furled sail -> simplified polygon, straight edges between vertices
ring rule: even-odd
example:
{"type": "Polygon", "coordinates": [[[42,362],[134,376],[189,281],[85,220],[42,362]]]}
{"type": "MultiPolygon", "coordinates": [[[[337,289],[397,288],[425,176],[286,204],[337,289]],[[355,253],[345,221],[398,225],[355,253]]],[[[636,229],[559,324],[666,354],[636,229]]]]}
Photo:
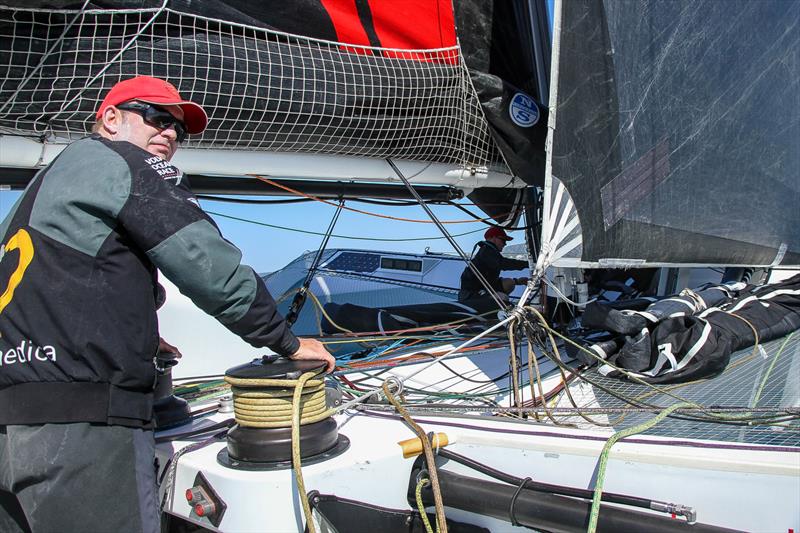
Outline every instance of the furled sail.
{"type": "Polygon", "coordinates": [[[685,0],[666,2],[659,0],[570,0],[556,3],[550,121],[552,150],[546,186],[543,253],[539,265],[628,267],[654,265],[800,265],[800,9],[800,3],[781,0],[685,0]]]}
{"type": "MultiPolygon", "coordinates": [[[[315,154],[378,159],[390,158],[432,164],[448,177],[441,182],[472,191],[486,186],[490,190],[473,198],[499,221],[515,222],[523,195],[512,189],[543,182],[546,112],[542,102],[547,89],[547,70],[536,66],[549,51],[540,45],[550,37],[538,28],[534,41],[530,34],[530,12],[495,8],[470,0],[459,3],[456,11],[449,0],[339,2],[314,0],[251,2],[240,1],[104,0],[87,1],[35,0],[0,7],[0,133],[61,145],[88,132],[100,97],[118,80],[138,73],[163,77],[176,83],[185,96],[206,106],[212,118],[207,130],[184,145],[191,150],[220,150],[241,153],[315,154]],[[497,61],[499,47],[519,42],[520,61],[497,61]],[[457,42],[456,23],[462,23],[469,38],[467,58],[457,42]],[[499,31],[511,22],[526,31],[499,31]]],[[[430,166],[417,165],[421,184],[430,173],[430,166]]],[[[0,160],[0,166],[23,167],[21,162],[0,160]]],[[[542,1],[533,12],[541,19],[542,1]]]]}
{"type": "Polygon", "coordinates": [[[484,167],[500,161],[473,93],[453,37],[448,45],[429,50],[378,49],[369,45],[348,45],[302,36],[212,18],[167,7],[167,1],[146,9],[122,9],[135,2],[113,2],[119,9],[3,9],[0,18],[3,36],[1,54],[5,72],[0,90],[0,126],[4,131],[70,138],[86,134],[100,97],[118,80],[138,73],[174,80],[185,94],[211,110],[211,124],[203,135],[189,141],[189,147],[317,153],[400,158],[484,167]]]}

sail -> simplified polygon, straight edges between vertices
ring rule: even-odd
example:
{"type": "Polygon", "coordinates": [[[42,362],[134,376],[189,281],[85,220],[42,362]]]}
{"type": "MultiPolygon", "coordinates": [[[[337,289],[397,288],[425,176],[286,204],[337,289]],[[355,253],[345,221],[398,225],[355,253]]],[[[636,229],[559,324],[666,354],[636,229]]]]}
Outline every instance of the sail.
{"type": "Polygon", "coordinates": [[[800,27],[800,3],[781,0],[685,0],[666,2],[659,0],[572,0],[556,3],[554,55],[551,101],[552,152],[545,196],[545,262],[568,266],[725,265],[800,265],[800,27]]]}

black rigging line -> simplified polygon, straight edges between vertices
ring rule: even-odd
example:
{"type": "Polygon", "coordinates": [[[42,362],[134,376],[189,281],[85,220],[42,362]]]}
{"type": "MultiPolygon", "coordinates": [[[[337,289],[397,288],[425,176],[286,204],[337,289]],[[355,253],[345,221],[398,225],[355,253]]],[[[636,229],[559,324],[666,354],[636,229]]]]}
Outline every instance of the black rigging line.
{"type": "Polygon", "coordinates": [[[409,190],[441,232],[459,254],[481,284],[501,309],[506,310],[507,306],[500,298],[496,291],[491,286],[480,271],[473,265],[470,259],[464,252],[436,216],[424,202],[418,193],[396,165],[394,163],[391,158],[386,158],[387,162],[409,190]]]}
{"type": "Polygon", "coordinates": [[[274,200],[262,199],[245,199],[241,198],[221,197],[212,195],[199,194],[195,195],[198,199],[225,203],[250,204],[288,204],[310,202],[315,201],[308,198],[287,198],[274,200]]]}
{"type": "Polygon", "coordinates": [[[298,317],[306,300],[309,286],[316,272],[323,254],[339,216],[345,203],[345,199],[340,199],[336,210],[314,259],[307,272],[306,277],[302,285],[294,297],[289,310],[285,318],[287,324],[290,328],[298,317]]]}
{"type": "MultiPolygon", "coordinates": [[[[380,200],[374,199],[360,198],[355,201],[368,204],[390,206],[412,206],[417,205],[417,202],[412,200],[380,200]]],[[[436,205],[447,205],[450,201],[441,200],[443,201],[429,201],[425,203],[436,205]]]]}
{"type": "MultiPolygon", "coordinates": [[[[316,201],[310,198],[261,199],[224,197],[213,195],[201,194],[197,194],[196,197],[202,200],[226,203],[253,205],[276,205],[285,204],[304,203],[316,201]]],[[[498,227],[510,231],[533,229],[533,225],[516,226],[511,227],[491,222],[471,211],[458,202],[451,200],[431,200],[427,201],[423,200],[422,203],[429,205],[447,205],[458,208],[477,222],[481,222],[491,227],[498,227]]],[[[404,207],[417,205],[421,203],[413,200],[382,200],[374,199],[360,198],[358,199],[351,199],[350,201],[368,204],[395,207],[404,207]]],[[[491,204],[494,205],[508,205],[506,204],[491,204]]]]}
{"type": "Polygon", "coordinates": [[[501,228],[507,231],[523,230],[532,229],[535,227],[532,225],[509,227],[498,224],[485,220],[485,217],[481,217],[473,213],[460,204],[453,201],[449,201],[448,203],[453,206],[456,207],[471,217],[479,221],[484,223],[489,226],[501,228]]]}

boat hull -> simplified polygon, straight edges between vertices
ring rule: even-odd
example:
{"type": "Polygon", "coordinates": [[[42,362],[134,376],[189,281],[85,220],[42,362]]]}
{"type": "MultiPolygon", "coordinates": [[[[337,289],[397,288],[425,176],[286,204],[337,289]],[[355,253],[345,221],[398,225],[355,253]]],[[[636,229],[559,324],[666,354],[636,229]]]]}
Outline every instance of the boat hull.
{"type": "MultiPolygon", "coordinates": [[[[605,491],[686,505],[695,509],[699,523],[753,531],[787,531],[800,528],[800,449],[642,436],[629,438],[612,448],[605,481],[605,491]]],[[[448,449],[519,478],[531,477],[536,481],[586,489],[593,489],[599,453],[610,434],[480,417],[445,417],[425,416],[417,420],[426,431],[445,432],[453,442],[448,449]]],[[[391,509],[410,510],[406,495],[414,459],[404,459],[397,442],[414,437],[412,432],[395,414],[364,412],[336,416],[340,433],[350,438],[350,448],[333,459],[302,467],[306,489],[391,509]]],[[[201,471],[228,507],[218,529],[225,531],[302,531],[304,521],[292,469],[265,471],[235,470],[224,466],[216,459],[225,442],[218,442],[181,456],[177,469],[174,502],[166,511],[189,520],[203,522],[182,497],[201,471]]],[[[522,530],[508,521],[445,507],[448,518],[502,532],[522,530]]],[[[452,461],[441,461],[440,468],[458,474],[489,479],[452,461]]],[[[179,441],[158,447],[158,458],[163,466],[174,451],[190,443],[179,441]]]]}

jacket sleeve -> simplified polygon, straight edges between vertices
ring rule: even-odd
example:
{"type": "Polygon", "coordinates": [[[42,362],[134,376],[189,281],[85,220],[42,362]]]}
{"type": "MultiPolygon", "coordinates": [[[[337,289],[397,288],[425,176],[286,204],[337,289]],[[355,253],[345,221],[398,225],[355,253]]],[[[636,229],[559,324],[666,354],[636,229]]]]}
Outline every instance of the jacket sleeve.
{"type": "Polygon", "coordinates": [[[255,347],[268,347],[281,355],[290,355],[297,351],[300,342],[290,330],[263,281],[249,266],[241,264],[242,255],[239,249],[223,238],[213,221],[200,207],[196,199],[187,187],[177,186],[183,178],[180,172],[165,161],[126,143],[114,143],[113,148],[126,159],[131,173],[130,193],[117,218],[126,232],[163,274],[200,308],[217,319],[230,330],[255,347]]]}
{"type": "Polygon", "coordinates": [[[527,261],[520,260],[509,258],[503,256],[501,262],[501,270],[520,270],[529,268],[529,265],[527,261]]]}

